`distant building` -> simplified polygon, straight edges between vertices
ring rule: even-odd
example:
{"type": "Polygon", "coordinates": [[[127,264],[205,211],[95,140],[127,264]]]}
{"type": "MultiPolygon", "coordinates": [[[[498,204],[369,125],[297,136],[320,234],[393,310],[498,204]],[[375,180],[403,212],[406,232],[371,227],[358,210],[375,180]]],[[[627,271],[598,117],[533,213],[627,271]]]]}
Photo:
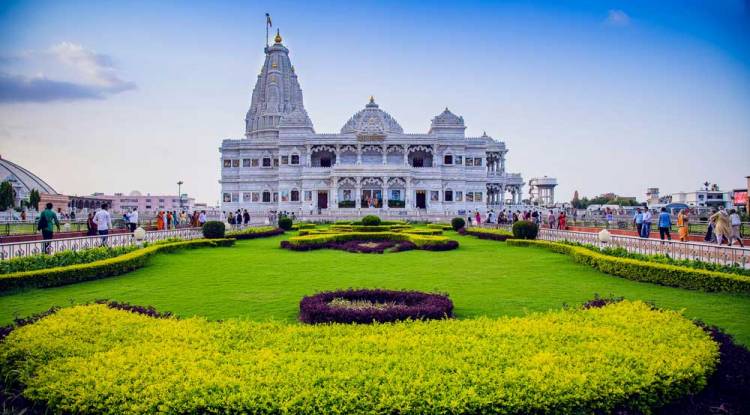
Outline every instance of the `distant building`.
{"type": "Polygon", "coordinates": [[[680,203],[688,205],[690,207],[716,207],[721,206],[728,207],[732,206],[732,201],[731,192],[727,192],[718,190],[708,190],[704,189],[691,192],[679,192],[671,194],[671,203],[680,203]]]}
{"type": "Polygon", "coordinates": [[[556,179],[545,176],[543,177],[536,177],[529,180],[529,199],[531,204],[541,206],[552,206],[555,204],[554,189],[558,184],[556,179]]]}
{"type": "Polygon", "coordinates": [[[16,197],[15,205],[19,207],[22,200],[28,200],[30,192],[35,188],[40,194],[40,196],[47,195],[64,197],[43,180],[33,173],[26,169],[8,160],[4,159],[0,156],[0,182],[9,181],[15,192],[16,197]]]}
{"type": "Polygon", "coordinates": [[[137,208],[139,212],[147,214],[162,211],[179,211],[183,210],[190,211],[194,210],[195,199],[184,194],[180,196],[176,195],[154,195],[148,194],[144,195],[138,191],[133,191],[126,195],[122,193],[116,193],[112,195],[106,195],[102,193],[94,193],[94,196],[110,200],[112,204],[112,211],[116,213],[125,212],[137,208]]]}

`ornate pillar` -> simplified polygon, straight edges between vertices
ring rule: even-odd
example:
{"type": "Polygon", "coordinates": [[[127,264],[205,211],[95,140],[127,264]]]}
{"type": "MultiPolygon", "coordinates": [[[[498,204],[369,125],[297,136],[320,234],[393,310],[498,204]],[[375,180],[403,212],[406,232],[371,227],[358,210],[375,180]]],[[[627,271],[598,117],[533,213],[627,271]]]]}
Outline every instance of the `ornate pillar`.
{"type": "Polygon", "coordinates": [[[334,153],[335,157],[335,161],[336,162],[332,163],[332,166],[339,164],[339,159],[340,145],[336,144],[334,147],[335,149],[334,153]]]}
{"type": "Polygon", "coordinates": [[[432,167],[437,167],[437,145],[433,145],[432,148],[432,167]]]}
{"type": "Polygon", "coordinates": [[[310,145],[306,145],[306,167],[311,167],[311,152],[312,146],[310,145]]]}
{"type": "Polygon", "coordinates": [[[504,153],[501,153],[500,158],[500,162],[501,172],[505,172],[505,157],[504,153]]]}
{"type": "Polygon", "coordinates": [[[404,200],[405,208],[407,209],[411,208],[411,198],[412,200],[411,193],[412,189],[411,188],[411,178],[407,177],[405,179],[405,189],[404,200]]]}
{"type": "Polygon", "coordinates": [[[382,164],[387,164],[387,145],[383,144],[382,147],[382,164]]]}
{"type": "Polygon", "coordinates": [[[361,144],[357,144],[357,155],[356,164],[359,165],[361,164],[362,158],[361,160],[362,153],[362,149],[361,144]]]}
{"type": "Polygon", "coordinates": [[[404,165],[408,165],[408,156],[409,152],[408,145],[403,145],[403,159],[404,165]]]}
{"type": "Polygon", "coordinates": [[[329,202],[329,209],[334,208],[338,208],[338,194],[337,190],[338,186],[338,177],[334,176],[331,176],[331,180],[329,202]]]}
{"type": "Polygon", "coordinates": [[[387,175],[382,177],[383,183],[383,204],[382,208],[386,210],[388,209],[388,198],[389,200],[388,191],[388,179],[387,175]]]}
{"type": "Polygon", "coordinates": [[[356,177],[355,180],[356,180],[355,189],[355,208],[361,208],[361,177],[356,177]]]}

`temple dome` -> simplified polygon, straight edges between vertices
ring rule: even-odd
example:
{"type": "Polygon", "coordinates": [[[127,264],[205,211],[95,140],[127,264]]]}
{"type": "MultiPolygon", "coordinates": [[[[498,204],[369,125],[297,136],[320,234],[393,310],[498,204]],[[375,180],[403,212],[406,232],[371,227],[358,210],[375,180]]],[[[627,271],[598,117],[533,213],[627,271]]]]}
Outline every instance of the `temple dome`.
{"type": "Polygon", "coordinates": [[[403,129],[391,115],[380,109],[378,105],[374,102],[374,98],[370,96],[370,101],[364,109],[353,115],[341,129],[341,134],[353,133],[366,136],[385,136],[391,134],[403,134],[403,129]]]}

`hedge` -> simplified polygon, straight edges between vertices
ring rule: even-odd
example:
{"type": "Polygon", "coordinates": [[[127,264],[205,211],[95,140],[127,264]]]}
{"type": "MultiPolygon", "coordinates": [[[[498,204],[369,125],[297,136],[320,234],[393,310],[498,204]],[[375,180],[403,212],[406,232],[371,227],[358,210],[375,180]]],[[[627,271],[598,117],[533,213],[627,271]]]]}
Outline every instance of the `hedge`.
{"type": "Polygon", "coordinates": [[[298,223],[293,225],[291,229],[294,230],[310,229],[314,229],[316,228],[316,224],[312,223],[306,223],[302,222],[304,223],[298,223]]]}
{"type": "Polygon", "coordinates": [[[701,329],[675,311],[658,311],[643,303],[624,301],[601,308],[563,310],[517,317],[416,321],[366,325],[331,324],[319,325],[294,325],[233,319],[214,323],[198,317],[181,320],[153,318],[101,305],[76,306],[63,309],[32,324],[15,329],[0,346],[0,376],[10,386],[22,388],[22,396],[47,407],[50,413],[114,414],[135,413],[430,413],[538,414],[545,413],[612,413],[617,410],[649,413],[663,404],[703,389],[719,358],[717,344],[701,329]]]}
{"type": "Polygon", "coordinates": [[[427,228],[435,229],[439,229],[444,231],[448,231],[453,230],[453,229],[452,225],[448,224],[436,223],[431,223],[426,225],[427,228]]]}
{"type": "Polygon", "coordinates": [[[88,263],[30,271],[26,271],[0,275],[0,292],[29,287],[49,287],[69,284],[119,275],[126,273],[144,266],[150,257],[159,252],[169,252],[183,248],[229,246],[234,243],[234,239],[198,239],[193,240],[151,245],[120,256],[88,263]]]}
{"type": "Polygon", "coordinates": [[[732,274],[658,263],[626,258],[615,257],[599,253],[586,248],[547,241],[533,240],[520,240],[512,239],[507,241],[508,245],[540,247],[548,249],[554,252],[570,255],[577,262],[586,264],[605,273],[636,281],[653,283],[668,286],[712,292],[730,292],[746,294],[750,294],[750,277],[732,274]]]}
{"type": "Polygon", "coordinates": [[[282,234],[285,232],[283,229],[270,226],[265,226],[263,227],[250,227],[240,230],[227,232],[226,236],[233,239],[242,240],[260,238],[274,236],[282,234]]]}
{"type": "Polygon", "coordinates": [[[374,225],[370,226],[362,225],[341,225],[335,224],[328,227],[332,230],[343,232],[383,232],[407,229],[411,228],[409,225],[399,224],[374,225]]]}
{"type": "Polygon", "coordinates": [[[461,233],[465,235],[475,236],[481,239],[487,239],[499,241],[504,241],[510,239],[514,237],[512,233],[506,230],[502,229],[492,229],[472,227],[473,228],[462,228],[464,229],[461,233]]]}
{"type": "Polygon", "coordinates": [[[447,245],[451,242],[455,242],[453,249],[458,246],[457,242],[450,240],[445,236],[420,235],[391,232],[347,232],[343,233],[311,234],[303,236],[292,237],[287,241],[290,246],[301,245],[322,245],[329,242],[366,241],[408,241],[413,243],[420,249],[427,249],[436,248],[447,245]]]}
{"type": "Polygon", "coordinates": [[[411,229],[396,230],[396,232],[408,234],[423,235],[443,235],[443,230],[435,228],[409,228],[411,229]]]}

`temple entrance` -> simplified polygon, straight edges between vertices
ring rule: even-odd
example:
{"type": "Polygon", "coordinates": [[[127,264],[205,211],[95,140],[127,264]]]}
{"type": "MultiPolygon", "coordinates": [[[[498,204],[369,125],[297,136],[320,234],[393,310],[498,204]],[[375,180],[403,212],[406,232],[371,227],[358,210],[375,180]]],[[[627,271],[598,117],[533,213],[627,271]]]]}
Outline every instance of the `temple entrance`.
{"type": "Polygon", "coordinates": [[[318,209],[327,209],[328,207],[328,192],[323,191],[319,191],[317,195],[317,205],[318,209]]]}
{"type": "Polygon", "coordinates": [[[423,190],[417,190],[416,193],[416,208],[421,209],[426,209],[426,192],[423,190]]]}

